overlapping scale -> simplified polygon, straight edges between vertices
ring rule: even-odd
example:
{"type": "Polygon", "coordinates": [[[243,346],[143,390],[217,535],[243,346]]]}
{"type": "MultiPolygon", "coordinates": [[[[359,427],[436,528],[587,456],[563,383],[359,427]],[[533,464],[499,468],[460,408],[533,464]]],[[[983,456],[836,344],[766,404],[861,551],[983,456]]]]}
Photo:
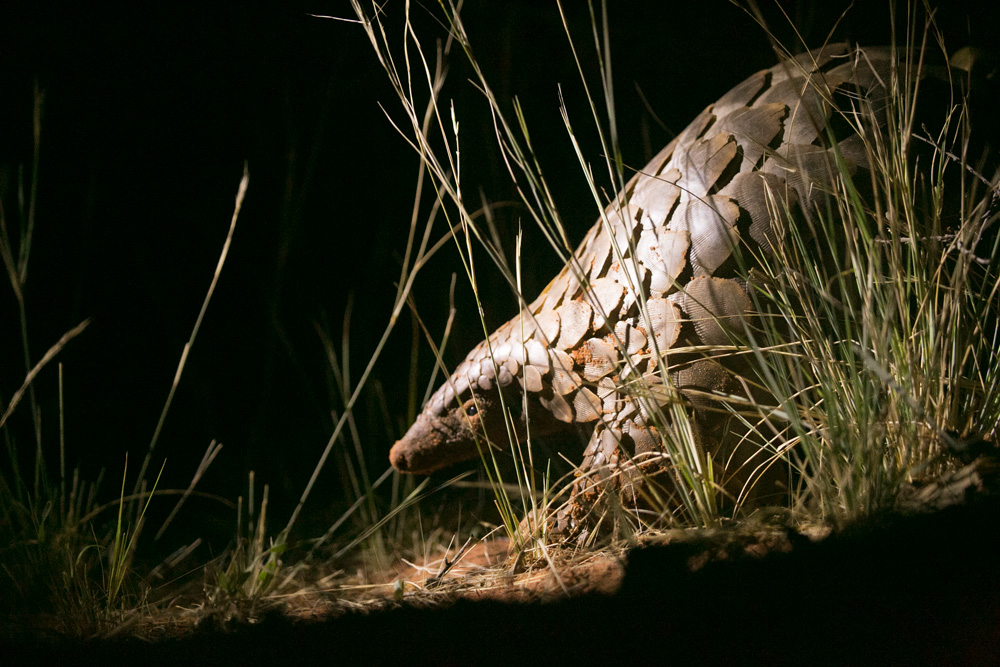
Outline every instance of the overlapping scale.
{"type": "Polygon", "coordinates": [[[628,355],[634,355],[640,351],[646,346],[647,338],[642,330],[636,328],[632,323],[625,321],[619,321],[615,326],[614,330],[616,337],[625,350],[628,355]]]}
{"type": "Polygon", "coordinates": [[[538,328],[535,335],[540,341],[544,346],[553,346],[558,337],[560,329],[560,315],[557,308],[552,310],[544,310],[535,316],[536,324],[538,328]]]}
{"type": "Polygon", "coordinates": [[[594,382],[615,371],[618,364],[618,353],[615,346],[602,339],[592,338],[584,342],[573,354],[576,363],[582,367],[581,375],[586,381],[594,382]]]}
{"type": "MultiPolygon", "coordinates": [[[[629,254],[631,245],[634,239],[634,235],[637,224],[634,219],[623,217],[629,213],[631,209],[623,208],[609,207],[605,214],[607,219],[607,223],[612,233],[611,238],[617,251],[611,255],[611,261],[616,262],[619,256],[625,256],[629,254]]],[[[634,215],[634,211],[630,214],[634,215]]]]}
{"type": "Polygon", "coordinates": [[[590,331],[593,313],[592,307],[587,303],[580,301],[571,301],[564,304],[557,309],[560,319],[561,328],[557,344],[559,348],[564,350],[576,347],[586,334],[590,331]]]}
{"type": "Polygon", "coordinates": [[[824,99],[829,99],[830,90],[821,76],[810,76],[808,83],[805,78],[796,76],[775,84],[761,96],[758,105],[776,103],[788,106],[788,110],[784,125],[783,143],[810,144],[819,136],[829,118],[830,108],[824,99]]]}
{"type": "Polygon", "coordinates": [[[576,419],[576,421],[585,423],[595,421],[601,417],[603,404],[596,394],[587,387],[580,387],[573,396],[573,408],[576,419]]]}
{"type": "Polygon", "coordinates": [[[564,396],[558,394],[554,394],[550,397],[540,396],[539,401],[544,407],[550,411],[557,420],[567,423],[572,423],[574,419],[573,409],[564,396]]]}
{"type": "Polygon", "coordinates": [[[507,324],[510,326],[510,333],[509,340],[513,348],[517,348],[519,344],[530,339],[536,330],[537,326],[532,316],[528,313],[524,313],[517,317],[507,324]]]}
{"type": "Polygon", "coordinates": [[[686,230],[672,230],[662,226],[644,230],[636,245],[637,258],[650,272],[649,290],[656,293],[664,293],[674,289],[677,278],[687,264],[687,255],[690,248],[690,233],[686,230]]]}
{"type": "Polygon", "coordinates": [[[597,224],[600,228],[600,232],[595,239],[590,249],[593,253],[593,257],[590,263],[591,267],[588,275],[591,283],[603,277],[612,260],[613,252],[611,246],[611,240],[609,236],[605,231],[603,227],[603,222],[599,220],[597,224]]]}
{"type": "Polygon", "coordinates": [[[554,310],[562,301],[571,281],[571,277],[568,268],[564,268],[562,272],[549,284],[544,292],[544,300],[541,295],[534,303],[535,304],[534,311],[536,315],[554,310]]]}
{"type": "MultiPolygon", "coordinates": [[[[639,293],[645,294],[649,273],[642,263],[638,263],[629,255],[620,262],[615,262],[609,270],[606,277],[613,279],[625,288],[625,294],[621,308],[622,312],[628,311],[638,298],[639,293]]],[[[608,316],[613,318],[613,313],[609,312],[608,316]]]]}
{"type": "Polygon", "coordinates": [[[734,280],[710,277],[692,279],[685,287],[684,291],[672,297],[690,320],[701,343],[707,345],[724,345],[733,343],[733,334],[740,334],[743,329],[743,319],[751,306],[750,300],[739,283],[734,280]]]}
{"type": "Polygon", "coordinates": [[[471,372],[471,367],[462,375],[454,374],[453,389],[457,396],[462,396],[468,389],[470,385],[470,382],[475,382],[478,376],[478,367],[477,365],[475,374],[471,372]]]}
{"type": "Polygon", "coordinates": [[[508,341],[495,345],[492,350],[493,354],[493,358],[497,364],[503,364],[510,357],[512,349],[512,344],[508,341]]]}
{"type": "Polygon", "coordinates": [[[605,415],[612,415],[617,413],[618,407],[618,387],[614,380],[610,377],[603,377],[597,383],[595,392],[597,397],[602,403],[602,410],[605,415]]]}
{"type": "Polygon", "coordinates": [[[607,322],[607,317],[615,317],[621,305],[625,290],[623,286],[611,278],[605,277],[592,281],[590,289],[585,296],[589,304],[593,306],[593,323],[595,331],[603,328],[607,322]]]}
{"type": "Polygon", "coordinates": [[[544,386],[541,373],[537,367],[530,365],[526,365],[522,367],[520,376],[518,378],[524,390],[533,393],[539,393],[544,390],[544,386]]]}
{"type": "Polygon", "coordinates": [[[642,175],[636,185],[635,190],[629,202],[629,208],[633,211],[633,215],[639,215],[641,224],[645,227],[652,227],[663,224],[679,199],[681,191],[674,183],[681,177],[681,172],[674,168],[657,176],[650,176],[642,175]]]}
{"type": "Polygon", "coordinates": [[[683,174],[676,184],[681,190],[680,202],[704,198],[717,183],[722,175],[729,167],[737,154],[738,144],[725,133],[714,133],[709,137],[698,141],[687,150],[682,150],[675,154],[670,166],[677,169],[683,174]]]}
{"type": "Polygon", "coordinates": [[[685,167],[675,162],[679,153],[684,151],[701,138],[709,130],[711,125],[715,122],[716,117],[711,106],[704,109],[675,139],[676,144],[670,160],[661,169],[662,172],[673,167],[679,169],[683,174],[685,167]]]}
{"type": "Polygon", "coordinates": [[[673,346],[679,335],[682,323],[679,310],[673,302],[667,299],[659,298],[652,298],[647,300],[647,311],[653,336],[656,342],[656,347],[661,354],[673,346]]]}
{"type": "Polygon", "coordinates": [[[768,255],[774,247],[777,239],[774,231],[768,204],[770,198],[778,216],[785,216],[785,210],[794,210],[798,200],[796,192],[788,187],[784,179],[774,174],[757,172],[748,172],[736,175],[732,180],[720,193],[734,199],[740,208],[746,211],[751,221],[749,232],[750,236],[761,248],[768,255]]]}
{"type": "Polygon", "coordinates": [[[574,359],[568,354],[560,350],[550,350],[552,373],[551,385],[554,394],[565,395],[572,392],[580,386],[582,381],[580,377],[574,370],[574,359]]]}
{"type": "Polygon", "coordinates": [[[739,208],[731,199],[721,195],[711,195],[698,200],[690,200],[679,205],[678,209],[672,217],[668,229],[686,232],[690,238],[692,261],[695,276],[709,276],[730,257],[739,239],[735,224],[739,216],[739,208]]]}
{"type": "MultiPolygon", "coordinates": [[[[837,169],[836,160],[832,152],[821,147],[808,144],[791,144],[783,146],[766,159],[762,167],[762,173],[773,174],[784,178],[789,186],[797,192],[799,201],[804,203],[803,210],[808,213],[811,207],[810,203],[822,192],[830,192],[836,180],[837,169]]],[[[853,174],[853,164],[847,164],[849,171],[853,174]]]]}
{"type": "Polygon", "coordinates": [[[534,339],[525,343],[524,348],[527,355],[527,363],[542,369],[549,369],[549,358],[547,348],[537,340],[534,339]]]}
{"type": "Polygon", "coordinates": [[[829,69],[826,73],[827,78],[832,78],[849,81],[854,87],[865,91],[865,97],[870,100],[876,100],[883,99],[885,95],[885,87],[874,85],[881,81],[889,81],[893,64],[891,49],[883,47],[866,47],[865,52],[865,57],[863,61],[853,58],[847,59],[841,64],[829,69]]]}
{"type": "Polygon", "coordinates": [[[721,97],[711,108],[712,113],[718,118],[722,118],[738,109],[748,107],[752,101],[756,99],[768,84],[772,76],[771,71],[765,70],[752,75],[721,97]]]}
{"type": "Polygon", "coordinates": [[[463,377],[467,376],[473,364],[473,360],[478,356],[476,353],[481,351],[484,346],[480,345],[470,354],[470,358],[464,360],[454,369],[454,376],[463,377]]]}
{"type": "Polygon", "coordinates": [[[733,136],[743,151],[743,167],[750,168],[757,164],[774,139],[781,133],[783,126],[782,122],[788,111],[787,105],[780,103],[769,103],[738,109],[720,119],[712,129],[721,133],[727,133],[733,136]]]}
{"type": "Polygon", "coordinates": [[[523,346],[513,346],[511,357],[507,362],[514,361],[520,365],[520,373],[511,373],[517,376],[523,388],[527,391],[533,393],[538,393],[543,391],[545,387],[545,378],[550,372],[548,349],[537,340],[533,339],[525,342],[523,346]]]}

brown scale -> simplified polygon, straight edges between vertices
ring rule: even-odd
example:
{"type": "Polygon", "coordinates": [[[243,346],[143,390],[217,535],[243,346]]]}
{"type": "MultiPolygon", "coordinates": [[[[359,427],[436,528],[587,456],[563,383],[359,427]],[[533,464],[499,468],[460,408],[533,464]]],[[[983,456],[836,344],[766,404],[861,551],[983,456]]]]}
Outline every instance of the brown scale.
{"type": "MultiPolygon", "coordinates": [[[[733,363],[711,351],[691,353],[689,346],[730,346],[738,342],[752,307],[740,261],[770,255],[778,236],[770,221],[769,206],[807,213],[811,200],[830,187],[835,163],[823,129],[835,111],[829,103],[838,89],[866,95],[878,110],[883,107],[890,60],[886,50],[869,49],[863,55],[840,44],[797,57],[747,79],[706,109],[627,184],[624,195],[610,205],[576,250],[573,266],[567,265],[527,308],[474,349],[431,399],[407,434],[393,446],[389,459],[402,472],[426,473],[478,454],[477,438],[502,449],[508,444],[501,404],[527,406],[513,413],[517,433],[523,433],[528,421],[534,436],[582,428],[593,430],[568,501],[550,523],[554,532],[586,534],[608,491],[636,498],[636,465],[666,470],[656,413],[678,394],[686,397],[696,417],[696,436],[707,450],[727,458],[740,454],[710,397],[713,392],[739,393],[733,363]],[[660,377],[666,361],[670,361],[670,378],[660,377]]],[[[844,136],[837,147],[851,166],[864,164],[864,150],[856,137],[844,136]]]]}

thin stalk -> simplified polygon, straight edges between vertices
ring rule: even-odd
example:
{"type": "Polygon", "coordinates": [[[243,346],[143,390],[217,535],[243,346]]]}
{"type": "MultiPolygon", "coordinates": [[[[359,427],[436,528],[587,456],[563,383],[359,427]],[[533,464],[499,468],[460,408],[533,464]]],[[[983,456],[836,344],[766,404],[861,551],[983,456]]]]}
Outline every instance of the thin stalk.
{"type": "Polygon", "coordinates": [[[182,375],[189,355],[214,292],[230,249],[237,221],[249,182],[248,164],[245,164],[242,178],[239,185],[230,225],[214,274],[189,338],[182,351],[175,375],[146,453],[134,489],[134,493],[138,492],[139,487],[145,477],[146,471],[163,428],[164,424],[182,375]]]}

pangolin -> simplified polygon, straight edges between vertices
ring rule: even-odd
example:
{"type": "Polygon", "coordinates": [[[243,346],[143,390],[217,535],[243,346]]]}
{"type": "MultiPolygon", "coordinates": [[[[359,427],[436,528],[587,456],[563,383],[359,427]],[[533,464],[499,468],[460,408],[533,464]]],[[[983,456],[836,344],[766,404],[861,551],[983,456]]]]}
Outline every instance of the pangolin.
{"type": "MultiPolygon", "coordinates": [[[[641,401],[632,379],[643,377],[645,387],[663,382],[662,369],[669,366],[669,381],[697,407],[708,392],[736,392],[731,361],[691,352],[692,346],[729,345],[753,310],[746,274],[750,258],[770,254],[777,237],[769,211],[786,209],[808,217],[813,201],[832,180],[838,158],[851,173],[869,168],[863,142],[854,130],[835,137],[831,129],[836,113],[852,114],[855,122],[882,124],[892,59],[889,49],[859,49],[840,43],[797,56],[747,78],[707,108],[630,181],[586,235],[570,261],[529,306],[474,348],[430,399],[406,434],[390,449],[391,464],[404,473],[427,473],[478,455],[486,441],[505,448],[509,438],[500,399],[509,412],[516,437],[523,438],[527,421],[533,434],[542,435],[564,429],[593,429],[568,503],[551,527],[559,533],[576,530],[598,493],[582,480],[611,477],[606,473],[661,449],[660,436],[650,416],[649,392],[641,401]]],[[[705,410],[698,417],[710,433],[721,412],[705,410]]]]}

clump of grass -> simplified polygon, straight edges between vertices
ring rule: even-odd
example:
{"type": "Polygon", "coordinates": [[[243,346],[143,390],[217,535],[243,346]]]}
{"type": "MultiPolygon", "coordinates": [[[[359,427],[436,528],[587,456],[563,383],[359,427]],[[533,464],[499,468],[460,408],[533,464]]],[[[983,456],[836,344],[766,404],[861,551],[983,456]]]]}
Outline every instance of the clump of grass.
{"type": "Polygon", "coordinates": [[[123,472],[121,494],[115,502],[97,505],[103,471],[93,483],[82,481],[79,469],[74,470],[67,494],[62,496],[44,471],[40,474],[41,492],[32,495],[22,484],[18,464],[12,462],[15,484],[13,488],[0,476],[0,496],[4,509],[0,524],[5,546],[1,553],[5,605],[23,605],[21,611],[34,612],[52,620],[51,629],[66,634],[85,636],[111,632],[136,618],[146,607],[149,585],[132,568],[140,535],[145,524],[145,514],[159,481],[159,474],[148,491],[143,487],[138,497],[126,496],[124,491],[127,469],[123,472]],[[133,518],[124,509],[134,500],[144,501],[133,518]],[[100,519],[117,508],[114,519],[100,519]]]}
{"type": "Polygon", "coordinates": [[[277,540],[268,538],[267,527],[267,516],[269,488],[265,483],[259,507],[255,503],[255,476],[252,470],[249,475],[248,492],[245,509],[242,495],[237,500],[237,522],[235,544],[221,560],[225,562],[224,566],[210,568],[208,574],[209,580],[206,584],[206,608],[215,609],[222,607],[237,606],[239,612],[252,615],[267,595],[277,589],[283,564],[282,557],[288,546],[279,536],[277,540]]]}
{"type": "Polygon", "coordinates": [[[141,607],[146,597],[146,589],[140,593],[137,602],[126,595],[127,580],[131,572],[131,563],[135,555],[136,541],[145,523],[145,515],[163,471],[163,466],[148,493],[143,493],[145,500],[134,526],[130,526],[123,518],[125,503],[125,484],[128,469],[126,456],[125,466],[123,470],[121,492],[117,506],[117,519],[115,523],[113,538],[107,548],[108,568],[102,568],[102,588],[104,593],[106,609],[121,615],[127,614],[137,606],[141,607]]]}
{"type": "Polygon", "coordinates": [[[910,24],[906,44],[892,48],[899,61],[887,83],[887,124],[881,129],[864,120],[872,117],[871,100],[858,99],[838,112],[864,140],[871,178],[860,184],[841,161],[825,206],[815,209],[815,227],[777,206],[772,214],[780,229],[774,257],[760,258],[764,274],[753,284],[757,307],[772,316],[754,338],[760,377],[777,404],[759,423],[776,449],[791,461],[799,475],[792,506],[840,524],[893,509],[905,485],[934,477],[949,466],[948,451],[959,441],[980,437],[995,442],[998,422],[998,295],[1000,275],[994,261],[997,246],[995,202],[998,180],[977,173],[968,150],[971,124],[965,97],[941,106],[938,130],[913,127],[923,91],[921,80],[927,52],[935,47],[946,56],[929,23],[922,31],[910,24]],[[862,196],[858,185],[871,189],[862,196]]]}
{"type": "MultiPolygon", "coordinates": [[[[975,173],[966,150],[970,126],[963,100],[941,107],[941,130],[928,137],[914,123],[929,36],[944,51],[930,21],[918,31],[916,6],[910,6],[907,39],[888,85],[888,124],[882,129],[866,121],[874,112],[863,98],[836,112],[865,141],[872,183],[856,183],[844,162],[838,162],[827,197],[808,212],[808,226],[797,213],[773,205],[771,213],[780,241],[772,256],[745,258],[755,269],[747,274],[757,308],[765,314],[729,352],[753,357],[752,399],[716,396],[720,409],[743,423],[755,454],[748,460],[715,460],[699,443],[683,400],[675,395],[662,413],[657,406],[671,386],[637,379],[628,390],[658,415],[663,449],[673,464],[672,485],[649,479],[643,491],[655,512],[636,517],[611,502],[609,518],[629,533],[663,525],[718,526],[728,516],[741,517],[756,482],[773,466],[791,468],[789,500],[799,515],[845,522],[893,507],[905,484],[943,470],[942,446],[976,436],[994,440],[999,413],[996,299],[1000,278],[989,260],[996,255],[994,199],[998,182],[975,173]],[[944,190],[958,190],[958,220],[949,227],[944,190]],[[743,489],[727,498],[725,480],[742,470],[743,489]],[[930,155],[913,160],[915,142],[928,144],[930,155]]],[[[473,82],[489,105],[503,157],[526,211],[564,262],[586,283],[572,261],[573,246],[539,167],[522,107],[515,99],[510,113],[499,103],[475,58],[456,3],[440,2],[449,37],[432,60],[405,12],[402,59],[395,58],[378,8],[369,18],[356,0],[352,5],[403,106],[403,121],[394,124],[418,154],[435,186],[466,276],[482,312],[473,247],[484,247],[524,309],[519,266],[509,267],[488,215],[484,226],[464,195],[460,167],[459,111],[441,104],[443,60],[454,43],[461,48],[473,70],[473,82]],[[421,86],[430,100],[421,114],[415,100],[421,86]]],[[[523,444],[511,432],[509,445],[517,464],[516,494],[512,497],[489,442],[480,446],[489,483],[508,534],[524,548],[546,543],[544,530],[561,486],[533,454],[531,430],[523,444]]],[[[627,178],[617,140],[606,11],[598,15],[590,5],[601,86],[600,94],[587,93],[610,181],[622,192],[627,178]]],[[[562,104],[563,121],[599,213],[608,205],[576,140],[568,109],[562,104]]],[[[660,358],[659,376],[666,378],[669,370],[660,358]]],[[[613,248],[619,261],[627,249],[613,248]]]]}
{"type": "Polygon", "coordinates": [[[89,319],[67,332],[36,362],[31,352],[25,293],[34,229],[44,94],[36,88],[34,98],[32,161],[28,170],[19,169],[17,206],[10,210],[0,200],[0,257],[19,311],[17,320],[25,378],[7,400],[0,394],[0,428],[5,438],[7,467],[0,471],[0,599],[7,612],[13,613],[17,605],[36,606],[53,613],[55,629],[90,634],[107,616],[100,585],[95,585],[94,572],[102,563],[95,555],[95,545],[80,518],[93,514],[102,475],[91,484],[81,478],[77,468],[67,479],[62,416],[63,367],[59,364],[59,477],[53,480],[46,458],[37,399],[33,382],[68,343],[87,328],[89,319]],[[26,397],[33,438],[32,455],[23,459],[13,427],[17,410],[26,397]],[[22,470],[24,460],[30,463],[30,471],[22,470]],[[26,170],[31,176],[26,183],[22,177],[26,170]]]}
{"type": "MultiPolygon", "coordinates": [[[[59,364],[59,472],[57,480],[51,472],[41,431],[39,400],[34,391],[34,382],[72,339],[87,329],[89,319],[65,333],[36,363],[30,353],[24,293],[34,222],[34,195],[38,169],[42,95],[36,92],[35,147],[29,198],[20,193],[18,215],[21,224],[17,236],[11,234],[5,209],[0,205],[0,252],[20,313],[20,329],[26,377],[6,402],[0,396],[0,428],[6,441],[6,465],[0,472],[0,576],[0,598],[10,616],[51,618],[48,628],[65,634],[85,636],[114,633],[136,620],[146,611],[151,578],[133,569],[140,537],[146,523],[146,512],[157,490],[163,466],[151,484],[145,475],[174,394],[225,260],[248,181],[246,172],[241,183],[230,228],[216,271],[190,338],[183,351],[173,383],[131,494],[126,495],[127,462],[117,500],[99,505],[103,469],[93,483],[83,479],[78,468],[67,478],[63,418],[63,367],[59,364]],[[26,396],[35,438],[33,455],[24,459],[18,450],[18,431],[11,427],[26,396]],[[21,472],[25,460],[30,461],[31,475],[21,472]]],[[[182,503],[218,451],[213,443],[182,503]]]]}

